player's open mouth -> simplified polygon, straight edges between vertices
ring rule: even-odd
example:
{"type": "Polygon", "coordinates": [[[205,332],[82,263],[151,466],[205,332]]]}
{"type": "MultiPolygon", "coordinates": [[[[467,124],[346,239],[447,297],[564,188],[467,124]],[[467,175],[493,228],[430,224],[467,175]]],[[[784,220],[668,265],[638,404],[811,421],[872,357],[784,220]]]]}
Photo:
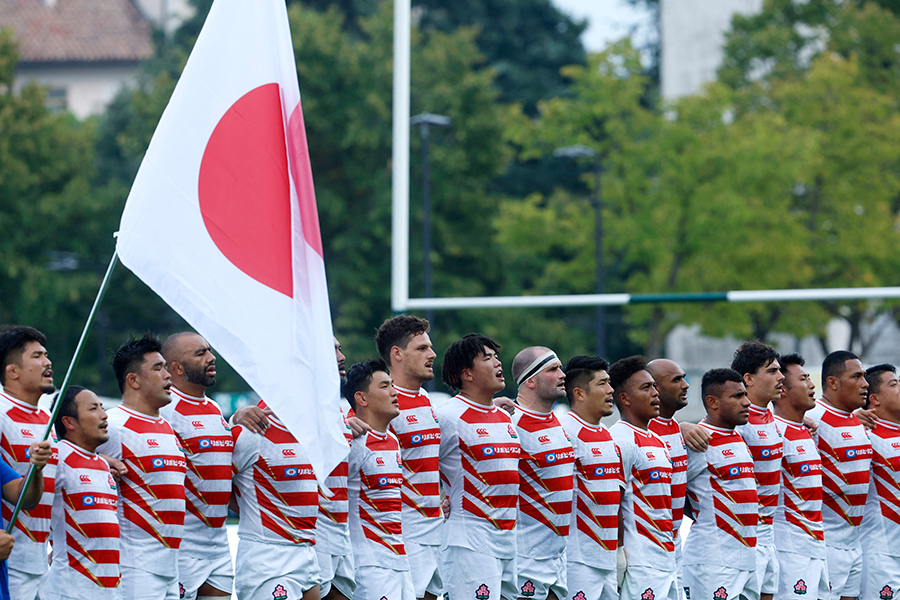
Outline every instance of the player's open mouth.
{"type": "Polygon", "coordinates": [[[212,365],[206,369],[206,373],[209,375],[215,376],[216,374],[216,370],[215,365],[212,365]]]}
{"type": "Polygon", "coordinates": [[[52,368],[47,368],[42,374],[43,377],[48,379],[52,379],[52,377],[53,373],[52,368]]]}

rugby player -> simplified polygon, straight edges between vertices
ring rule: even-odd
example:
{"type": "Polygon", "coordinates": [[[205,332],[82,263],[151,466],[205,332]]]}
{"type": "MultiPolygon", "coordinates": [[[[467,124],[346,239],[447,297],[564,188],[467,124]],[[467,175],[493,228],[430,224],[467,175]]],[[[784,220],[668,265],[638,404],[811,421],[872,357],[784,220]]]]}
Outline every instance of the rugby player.
{"type": "MultiPolygon", "coordinates": [[[[0,399],[0,457],[23,477],[30,467],[29,450],[32,443],[42,438],[50,419],[49,414],[37,406],[41,396],[54,392],[52,364],[46,349],[47,339],[41,332],[29,326],[14,326],[0,333],[0,384],[4,385],[0,399]]],[[[10,591],[17,600],[34,600],[38,593],[39,581],[48,570],[47,549],[54,490],[54,479],[57,461],[55,447],[53,456],[43,470],[44,492],[38,505],[19,514],[13,533],[15,551],[6,562],[8,566],[10,591]]],[[[3,519],[8,522],[17,500],[3,502],[3,519]]]]}
{"type": "Polygon", "coordinates": [[[516,525],[519,478],[520,443],[509,414],[492,403],[493,396],[505,388],[502,365],[498,355],[499,345],[488,337],[480,334],[469,334],[451,345],[444,354],[442,380],[450,388],[460,393],[436,410],[441,431],[440,464],[441,477],[450,500],[450,514],[443,527],[441,574],[449,600],[495,600],[500,596],[510,599],[516,598],[519,591],[516,586],[516,525]]]}
{"type": "Polygon", "coordinates": [[[183,532],[185,505],[185,481],[186,463],[180,443],[167,421],[159,415],[159,410],[170,402],[171,378],[162,355],[160,340],[147,333],[142,338],[129,340],[115,352],[112,365],[122,396],[122,404],[108,411],[108,438],[96,451],[123,461],[128,468],[119,485],[118,517],[120,530],[120,546],[121,588],[123,598],[156,600],[179,597],[177,555],[183,532]]]}
{"type": "Polygon", "coordinates": [[[769,404],[780,396],[784,376],[780,370],[779,355],[773,348],[759,341],[745,341],[735,352],[731,367],[742,376],[751,405],[749,423],[736,427],[753,454],[755,476],[758,486],[759,516],[756,550],[756,571],[759,582],[761,600],[771,600],[777,588],[779,579],[778,562],[775,550],[773,524],[780,488],[782,444],[769,404]]]}
{"type": "Polygon", "coordinates": [[[391,421],[390,428],[400,443],[403,471],[403,539],[409,561],[416,597],[420,599],[433,600],[441,593],[442,585],[439,569],[443,515],[441,511],[440,484],[438,457],[440,446],[440,429],[428,395],[421,385],[434,378],[433,364],[436,357],[428,332],[430,326],[427,320],[409,315],[398,315],[385,321],[379,328],[375,337],[376,346],[380,356],[389,367],[401,413],[391,421]]]}
{"type": "Polygon", "coordinates": [[[679,597],[674,549],[674,534],[672,530],[672,495],[671,490],[672,466],[664,442],[648,428],[651,420],[659,416],[659,394],[652,376],[646,369],[647,363],[643,357],[633,356],[616,361],[609,369],[610,383],[614,390],[614,401],[622,418],[609,429],[620,451],[625,482],[625,494],[619,513],[619,545],[623,547],[625,567],[621,590],[622,598],[646,598],[675,600],[679,597]]]}
{"type": "Polygon", "coordinates": [[[865,405],[868,387],[862,364],[856,355],[848,351],[836,351],[825,357],[822,368],[823,396],[807,414],[819,424],[817,444],[822,462],[823,500],[823,524],[827,555],[827,567],[833,598],[849,599],[858,597],[860,592],[862,563],[860,527],[869,487],[869,472],[872,455],[872,447],[865,428],[852,412],[865,405]]]}
{"type": "Polygon", "coordinates": [[[568,598],[577,598],[587,600],[618,600],[616,563],[618,543],[618,510],[622,500],[624,481],[619,454],[611,435],[600,419],[613,413],[613,389],[609,383],[608,362],[600,357],[576,356],[569,360],[565,368],[565,388],[571,411],[559,419],[573,443],[575,455],[574,490],[571,527],[566,546],[568,598]]]}
{"type": "Polygon", "coordinates": [[[519,598],[541,600],[565,600],[567,595],[566,543],[569,532],[573,493],[574,450],[566,432],[553,412],[554,403],[566,397],[565,382],[566,376],[561,362],[552,350],[546,347],[535,346],[522,349],[512,362],[512,374],[518,386],[517,407],[512,419],[518,433],[521,450],[519,465],[520,478],[517,523],[517,585],[519,598]]]}
{"type": "Polygon", "coordinates": [[[861,599],[892,600],[900,591],[900,552],[896,545],[900,537],[900,383],[895,366],[888,364],[882,364],[866,369],[866,379],[869,384],[868,393],[868,407],[878,417],[877,426],[869,433],[873,451],[869,486],[866,504],[860,529],[863,557],[861,599]]]}
{"type": "Polygon", "coordinates": [[[781,372],[785,377],[779,399],[774,402],[775,422],[783,441],[783,451],[779,499],[773,525],[776,550],[780,571],[777,598],[802,597],[812,600],[826,600],[830,598],[822,517],[822,485],[821,462],[816,445],[803,421],[805,413],[815,406],[815,386],[804,368],[805,360],[795,353],[780,358],[781,372]]]}
{"type": "Polygon", "coordinates": [[[701,385],[701,394],[707,415],[699,425],[709,430],[710,438],[705,453],[688,452],[687,493],[693,512],[694,520],[684,546],[684,579],[686,597],[702,599],[732,599],[757,600],[759,596],[759,582],[756,576],[756,559],[755,552],[757,524],[759,519],[756,483],[753,472],[753,458],[741,435],[734,430],[749,420],[751,407],[741,374],[731,369],[713,369],[704,374],[701,385]]]}
{"type": "MultiPolygon", "coordinates": [[[[233,491],[231,507],[241,514],[238,529],[238,545],[235,562],[235,593],[242,600],[260,600],[287,599],[318,600],[320,596],[320,572],[315,551],[318,498],[316,478],[304,448],[275,414],[267,411],[268,422],[262,434],[252,432],[243,425],[235,425],[231,430],[234,445],[232,457],[233,491]]],[[[263,400],[257,406],[263,412],[268,410],[263,400]]]]}
{"type": "Polygon", "coordinates": [[[231,492],[232,436],[218,405],[206,396],[206,390],[216,384],[216,360],[207,341],[201,335],[191,332],[175,333],[165,340],[162,349],[172,380],[171,395],[172,403],[160,409],[160,415],[169,422],[185,451],[188,467],[185,483],[186,509],[183,536],[178,556],[179,585],[181,597],[186,600],[204,600],[216,597],[230,597],[234,579],[232,562],[225,524],[231,492]]]}
{"type": "MultiPolygon", "coordinates": [[[[664,441],[672,463],[672,496],[673,528],[678,586],[679,590],[683,588],[683,563],[682,542],[680,531],[683,519],[686,489],[687,448],[679,422],[675,418],[675,413],[687,406],[689,385],[684,370],[674,361],[667,359],[656,359],[648,363],[647,370],[654,379],[659,393],[659,416],[651,420],[648,427],[664,441]]],[[[709,437],[705,428],[697,428],[702,431],[703,447],[697,451],[706,451],[709,437]]]]}
{"type": "Polygon", "coordinates": [[[379,359],[355,364],[350,369],[342,391],[358,417],[370,426],[371,430],[352,441],[348,462],[349,466],[348,487],[351,537],[356,567],[356,588],[353,600],[413,600],[414,593],[409,563],[404,545],[401,502],[403,481],[400,445],[395,435],[388,430],[389,423],[400,413],[397,395],[384,362],[379,359]]]}
{"type": "Polygon", "coordinates": [[[108,440],[108,417],[96,395],[82,386],[70,386],[62,397],[54,425],[58,439],[58,460],[52,516],[52,535],[53,559],[46,579],[40,586],[41,600],[123,600],[120,588],[118,500],[117,486],[106,461],[96,453],[97,448],[108,440]]]}

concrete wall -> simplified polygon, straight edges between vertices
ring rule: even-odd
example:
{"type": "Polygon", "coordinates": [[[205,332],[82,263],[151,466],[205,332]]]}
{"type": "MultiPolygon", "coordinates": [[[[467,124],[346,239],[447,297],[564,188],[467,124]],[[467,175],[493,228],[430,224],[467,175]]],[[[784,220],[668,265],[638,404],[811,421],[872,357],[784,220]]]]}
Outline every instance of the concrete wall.
{"type": "Polygon", "coordinates": [[[723,49],[724,35],[730,28],[732,16],[736,13],[749,14],[761,11],[763,0],[660,0],[661,52],[661,85],[663,98],[671,99],[693,94],[705,84],[713,80],[724,56],[723,49]]]}
{"type": "MultiPolygon", "coordinates": [[[[33,81],[48,88],[51,93],[65,91],[65,105],[79,120],[102,112],[122,86],[133,86],[138,70],[138,64],[129,65],[91,65],[39,66],[21,65],[17,70],[14,88],[17,92],[27,83],[33,81]]],[[[53,97],[47,99],[49,106],[53,107],[53,97]]]]}

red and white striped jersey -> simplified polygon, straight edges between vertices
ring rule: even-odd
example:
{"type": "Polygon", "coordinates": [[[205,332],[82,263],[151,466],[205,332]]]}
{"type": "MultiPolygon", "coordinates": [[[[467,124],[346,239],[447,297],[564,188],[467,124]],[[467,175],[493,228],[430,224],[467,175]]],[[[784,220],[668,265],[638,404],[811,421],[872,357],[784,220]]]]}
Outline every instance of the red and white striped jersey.
{"type": "Polygon", "coordinates": [[[313,469],[303,448],[278,418],[271,414],[270,425],[262,436],[238,426],[231,428],[234,444],[232,461],[234,489],[240,510],[239,537],[258,542],[282,545],[315,544],[315,532],[318,498],[317,484],[313,469]]]}
{"type": "Polygon", "coordinates": [[[120,405],[108,411],[108,428],[109,440],[97,449],[98,453],[114,457],[124,462],[128,470],[120,481],[118,515],[120,530],[120,552],[121,564],[168,577],[177,570],[177,550],[181,544],[185,510],[185,482],[186,462],[183,449],[168,422],[161,417],[155,418],[137,412],[120,405]]]}
{"type": "Polygon", "coordinates": [[[774,535],[772,526],[777,506],[781,481],[781,462],[783,451],[782,439],[775,424],[774,415],[768,407],[763,409],[751,404],[749,422],[736,428],[748,446],[753,457],[755,475],[758,488],[759,510],[758,544],[769,546],[774,545],[774,535]]]}
{"type": "Polygon", "coordinates": [[[783,438],[782,482],[774,524],[775,546],[781,550],[815,558],[826,558],[822,519],[822,485],[821,462],[815,442],[804,425],[775,416],[776,424],[783,438]]]}
{"type": "Polygon", "coordinates": [[[565,552],[572,510],[574,464],[575,460],[574,450],[568,435],[553,412],[545,413],[528,410],[517,404],[512,420],[518,434],[521,450],[519,461],[519,507],[517,521],[518,555],[536,559],[557,558],[565,552]]]}
{"type": "Polygon", "coordinates": [[[350,528],[355,566],[375,566],[397,570],[410,570],[403,541],[403,526],[401,522],[401,503],[403,480],[400,445],[394,434],[370,431],[352,441],[348,462],[349,466],[348,490],[350,510],[350,528]]]}
{"type": "Polygon", "coordinates": [[[488,407],[458,395],[449,400],[436,411],[441,431],[440,462],[441,478],[450,501],[450,514],[444,526],[444,540],[447,545],[458,546],[501,559],[510,559],[516,556],[516,524],[519,482],[519,470],[520,442],[510,417],[505,411],[494,406],[488,407]]]}
{"type": "Polygon", "coordinates": [[[863,518],[860,529],[864,553],[870,551],[897,557],[900,553],[897,543],[900,538],[900,425],[880,419],[875,429],[870,432],[870,438],[873,450],[869,490],[863,518]]]}
{"type": "Polygon", "coordinates": [[[400,445],[403,464],[403,514],[404,538],[422,544],[439,545],[441,541],[440,528],[444,520],[440,505],[440,479],[438,461],[440,445],[440,428],[429,398],[425,390],[414,391],[396,387],[401,414],[391,421],[390,429],[396,436],[400,445]]]}
{"type": "MultiPolygon", "coordinates": [[[[44,493],[35,509],[21,511],[13,531],[16,551],[11,554],[7,561],[10,568],[26,573],[44,574],[48,567],[46,543],[49,537],[54,490],[54,479],[57,462],[57,451],[53,443],[53,455],[42,471],[44,479],[44,493]]],[[[49,422],[49,416],[45,410],[33,406],[0,391],[0,454],[5,462],[24,477],[30,467],[29,450],[32,443],[41,440],[49,422]]],[[[2,500],[3,521],[8,523],[15,505],[2,500]]]]}
{"type": "Polygon", "coordinates": [[[860,541],[859,527],[861,523],[869,487],[872,446],[866,429],[854,415],[817,400],[816,406],[807,413],[818,425],[818,448],[822,463],[823,505],[823,524],[826,543],[831,547],[850,549],[858,548],[860,541]]]}
{"type": "Polygon", "coordinates": [[[701,421],[700,426],[705,428],[710,436],[707,450],[702,453],[688,451],[687,494],[694,512],[694,520],[684,546],[684,564],[720,565],[745,571],[755,571],[756,530],[759,518],[759,509],[753,459],[750,450],[740,434],[733,430],[723,429],[701,421]]]}
{"type": "Polygon", "coordinates": [[[620,419],[610,428],[610,432],[620,452],[626,493],[622,502],[622,517],[624,532],[623,545],[627,549],[628,561],[630,565],[651,567],[662,571],[675,572],[674,534],[672,527],[672,496],[671,491],[672,465],[663,441],[653,432],[642,430],[620,419]]]}
{"type": "MultiPolygon", "coordinates": [[[[338,556],[344,556],[351,552],[350,545],[348,519],[348,511],[349,507],[347,486],[348,474],[348,462],[345,457],[334,469],[325,480],[326,486],[333,495],[329,498],[324,495],[319,488],[318,511],[316,522],[316,552],[338,556]]],[[[344,434],[349,446],[353,439],[352,431],[347,418],[342,409],[342,416],[344,424],[344,434]]]]}
{"type": "Polygon", "coordinates": [[[119,557],[119,524],[117,515],[118,495],[117,487],[106,462],[97,455],[78,447],[66,440],[58,443],[59,461],[57,470],[52,522],[53,562],[52,567],[54,581],[61,582],[72,597],[87,597],[80,592],[117,587],[120,578],[119,557]]]}
{"type": "Polygon", "coordinates": [[[185,506],[186,510],[181,551],[198,557],[213,553],[220,554],[223,547],[227,547],[227,531],[224,527],[231,493],[231,465],[233,442],[230,431],[217,404],[208,398],[196,398],[183,393],[173,387],[170,390],[173,402],[160,410],[160,415],[168,421],[186,452],[187,472],[185,483],[185,506]]]}
{"type": "Polygon", "coordinates": [[[590,425],[573,412],[569,412],[559,420],[572,441],[575,455],[574,492],[572,507],[573,521],[567,544],[567,561],[576,562],[609,571],[616,568],[616,552],[618,544],[618,513],[624,481],[619,453],[610,433],[603,424],[590,425]]]}
{"type": "Polygon", "coordinates": [[[648,429],[656,434],[663,440],[672,463],[673,472],[672,477],[672,499],[673,527],[675,539],[679,540],[681,526],[683,519],[686,490],[687,468],[687,447],[682,436],[679,423],[674,419],[666,419],[658,417],[649,422],[648,429]]]}

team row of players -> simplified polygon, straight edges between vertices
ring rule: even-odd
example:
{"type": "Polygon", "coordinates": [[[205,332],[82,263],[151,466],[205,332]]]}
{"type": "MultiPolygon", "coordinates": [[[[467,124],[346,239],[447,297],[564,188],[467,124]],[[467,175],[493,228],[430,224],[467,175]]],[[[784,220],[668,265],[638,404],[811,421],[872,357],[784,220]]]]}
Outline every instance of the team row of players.
{"type": "MultiPolygon", "coordinates": [[[[239,598],[333,597],[402,599],[448,593],[451,598],[618,598],[676,597],[682,584],[679,531],[685,496],[697,519],[685,544],[684,587],[692,597],[737,598],[779,593],[828,597],[828,562],[836,596],[857,596],[860,583],[859,527],[874,523],[870,556],[880,556],[868,579],[898,575],[900,569],[883,559],[892,532],[890,504],[896,481],[878,470],[868,494],[872,444],[851,410],[865,400],[866,382],[859,360],[847,353],[828,356],[823,371],[826,395],[817,405],[798,356],[782,361],[770,347],[753,342],[738,349],[732,370],[713,370],[704,377],[702,394],[709,416],[698,426],[678,425],[672,417],[686,402],[687,381],[677,364],[631,357],[609,367],[601,358],[575,357],[566,366],[546,347],[525,348],[511,366],[519,391],[516,405],[492,397],[506,386],[496,344],[485,336],[467,336],[446,350],[443,380],[460,394],[435,411],[420,385],[432,378],[434,357],[425,320],[400,315],[382,325],[375,340],[386,362],[367,361],[345,373],[339,345],[335,347],[345,395],[357,414],[346,423],[351,456],[328,477],[331,499],[317,493],[314,476],[301,446],[265,405],[245,413],[231,432],[205,390],[215,383],[214,356],[201,336],[179,333],[160,346],[149,337],[124,344],[112,361],[124,398],[107,420],[94,395],[77,387],[67,393],[57,423],[59,454],[44,471],[44,500],[17,522],[17,545],[9,560],[14,596],[31,599],[40,585],[42,596],[81,597],[211,597],[231,594],[231,563],[224,526],[233,482],[240,517],[236,588],[239,598]],[[54,565],[46,577],[40,557],[53,520],[54,565]],[[819,447],[800,422],[809,408],[820,426],[819,447]],[[566,395],[573,410],[559,423],[551,408],[566,395]],[[622,419],[608,431],[600,422],[616,402],[622,419]],[[447,520],[440,509],[441,482],[449,502],[447,520]],[[874,502],[870,520],[860,518],[867,497],[874,502]],[[700,452],[687,452],[681,428],[691,442],[700,452]],[[766,405],[778,396],[775,418],[766,405]]],[[[23,469],[46,414],[36,409],[37,398],[53,384],[43,336],[26,327],[0,334],[4,392],[2,452],[8,463],[23,469]]],[[[873,393],[874,404],[884,406],[872,439],[891,438],[900,402],[880,404],[873,393]]],[[[871,375],[882,388],[898,393],[895,374],[885,368],[871,375]]],[[[897,585],[888,581],[872,597],[883,597],[897,585]]]]}

